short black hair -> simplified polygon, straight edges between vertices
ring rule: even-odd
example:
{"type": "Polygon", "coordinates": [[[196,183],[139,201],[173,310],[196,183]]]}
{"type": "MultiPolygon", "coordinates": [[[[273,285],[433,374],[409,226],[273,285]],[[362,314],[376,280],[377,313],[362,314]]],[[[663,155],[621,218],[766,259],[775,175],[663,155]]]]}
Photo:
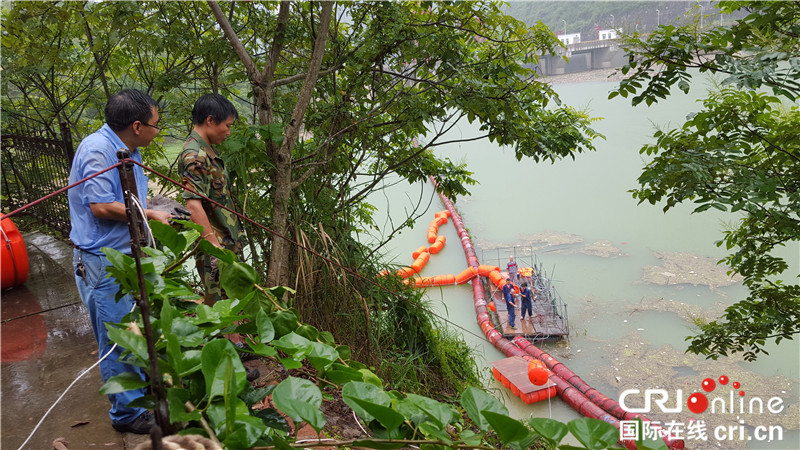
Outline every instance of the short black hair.
{"type": "Polygon", "coordinates": [[[110,98],[105,107],[105,114],[106,122],[113,131],[118,132],[123,130],[137,121],[148,123],[153,115],[152,108],[157,106],[156,101],[148,94],[138,90],[132,89],[127,89],[119,92],[110,98]]]}
{"type": "Polygon", "coordinates": [[[232,116],[237,120],[239,116],[233,104],[226,98],[220,94],[210,93],[202,96],[195,102],[192,112],[192,121],[194,125],[200,125],[205,122],[206,118],[211,116],[215,122],[220,123],[232,116]]]}
{"type": "Polygon", "coordinates": [[[525,281],[523,284],[522,282],[522,287],[527,287],[528,285],[527,281],[526,283],[525,281]]]}

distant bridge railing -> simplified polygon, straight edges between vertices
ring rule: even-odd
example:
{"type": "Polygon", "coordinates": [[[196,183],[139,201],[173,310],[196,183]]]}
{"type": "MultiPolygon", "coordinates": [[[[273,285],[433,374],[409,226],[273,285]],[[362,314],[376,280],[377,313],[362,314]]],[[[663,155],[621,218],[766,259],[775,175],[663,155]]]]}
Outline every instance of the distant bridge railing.
{"type": "Polygon", "coordinates": [[[585,41],[567,45],[565,50],[563,47],[558,49],[559,54],[566,54],[578,52],[603,48],[616,48],[618,45],[618,39],[607,39],[603,40],[599,40],[585,41]]]}

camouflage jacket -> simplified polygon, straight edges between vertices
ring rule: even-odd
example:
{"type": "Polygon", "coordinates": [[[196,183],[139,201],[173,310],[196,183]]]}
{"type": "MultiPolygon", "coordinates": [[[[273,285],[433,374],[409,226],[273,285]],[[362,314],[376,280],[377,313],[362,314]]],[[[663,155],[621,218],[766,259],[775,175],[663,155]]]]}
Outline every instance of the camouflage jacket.
{"type": "MultiPolygon", "coordinates": [[[[181,175],[182,184],[211,199],[233,210],[233,201],[229,184],[229,177],[222,160],[211,146],[196,132],[192,131],[184,145],[183,150],[178,159],[178,171],[181,175]],[[209,148],[215,156],[208,155],[209,148]]],[[[201,199],[203,207],[220,243],[226,248],[240,255],[247,240],[240,219],[232,213],[189,191],[185,191],[181,196],[185,199],[201,199]]]]}

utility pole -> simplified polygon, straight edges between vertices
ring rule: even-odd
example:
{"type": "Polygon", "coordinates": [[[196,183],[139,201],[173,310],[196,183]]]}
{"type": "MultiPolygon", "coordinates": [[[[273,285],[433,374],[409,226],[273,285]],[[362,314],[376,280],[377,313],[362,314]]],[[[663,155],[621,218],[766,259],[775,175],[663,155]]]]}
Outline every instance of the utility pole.
{"type": "Polygon", "coordinates": [[[660,10],[658,9],[656,9],[657,15],[657,26],[660,26],[660,10]]]}

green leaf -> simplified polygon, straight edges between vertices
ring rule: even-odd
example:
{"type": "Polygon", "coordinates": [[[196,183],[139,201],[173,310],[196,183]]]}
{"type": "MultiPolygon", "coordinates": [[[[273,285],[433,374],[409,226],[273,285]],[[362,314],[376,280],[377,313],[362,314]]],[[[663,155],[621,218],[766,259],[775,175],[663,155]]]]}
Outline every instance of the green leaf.
{"type": "Polygon", "coordinates": [[[289,431],[289,425],[285,417],[276,410],[272,408],[267,408],[265,409],[254,412],[255,416],[259,418],[269,427],[288,433],[289,431]]]}
{"type": "Polygon", "coordinates": [[[223,431],[225,435],[224,441],[226,448],[241,448],[246,449],[252,447],[263,434],[267,431],[267,427],[261,419],[247,414],[237,414],[234,419],[232,430],[228,430],[227,425],[223,431]]]}
{"type": "Polygon", "coordinates": [[[524,440],[529,437],[531,433],[523,424],[505,414],[502,414],[487,410],[481,412],[494,430],[503,444],[507,444],[524,440]]]}
{"type": "Polygon", "coordinates": [[[318,372],[322,373],[329,369],[332,365],[332,364],[338,360],[339,355],[334,348],[328,345],[317,342],[311,342],[311,350],[307,357],[309,361],[315,368],[318,372]]]}
{"type": "Polygon", "coordinates": [[[397,402],[397,410],[407,417],[411,418],[413,422],[419,425],[426,421],[432,421],[438,427],[443,429],[449,424],[458,420],[459,416],[457,412],[450,406],[436,401],[427,397],[414,394],[408,394],[406,398],[397,402]]]}
{"type": "Polygon", "coordinates": [[[245,392],[241,396],[242,399],[246,404],[251,405],[258,403],[272,393],[276,385],[268,385],[264,387],[257,388],[253,388],[248,384],[245,389],[245,392]]]}
{"type": "Polygon", "coordinates": [[[220,323],[221,314],[213,309],[207,305],[201,304],[195,309],[196,317],[193,319],[194,323],[199,324],[209,323],[216,324],[220,323]]]}
{"type": "MultiPolygon", "coordinates": [[[[355,397],[350,397],[350,402],[355,405],[358,405],[359,408],[373,417],[389,432],[395,430],[403,423],[405,419],[403,415],[387,406],[380,405],[373,402],[355,397]]],[[[350,407],[354,409],[356,409],[352,406],[350,407]]]]}
{"type": "Polygon", "coordinates": [[[169,248],[173,255],[179,255],[186,250],[187,242],[186,237],[182,234],[178,233],[173,227],[155,220],[149,221],[149,225],[154,237],[168,248],[169,248]]]}
{"type": "Polygon", "coordinates": [[[300,361],[310,354],[312,349],[312,343],[307,339],[293,332],[291,332],[272,342],[272,346],[286,353],[294,359],[300,361]]]}
{"type": "Polygon", "coordinates": [[[200,411],[196,409],[192,412],[188,412],[185,404],[191,400],[191,394],[189,390],[176,388],[167,388],[167,397],[170,416],[170,423],[196,421],[201,419],[202,415],[200,411]]]}
{"type": "Polygon", "coordinates": [[[342,387],[342,400],[355,411],[358,416],[368,422],[376,419],[367,408],[365,408],[355,400],[365,401],[377,405],[385,407],[391,405],[391,399],[387,393],[381,388],[371,384],[358,381],[354,381],[346,384],[342,387]]]}
{"type": "Polygon", "coordinates": [[[528,422],[531,426],[541,437],[547,441],[549,446],[556,447],[568,432],[568,429],[566,425],[558,421],[549,418],[541,417],[530,418],[528,422]]]}
{"type": "Polygon", "coordinates": [[[187,317],[177,316],[171,322],[171,328],[170,332],[177,338],[181,346],[186,347],[196,347],[201,345],[205,336],[203,330],[192,323],[187,317]]]}
{"type": "Polygon", "coordinates": [[[105,323],[109,338],[127,350],[131,351],[134,356],[139,359],[139,364],[143,364],[142,367],[147,367],[149,358],[146,341],[144,337],[126,329],[119,328],[109,323],[105,323]]]}
{"type": "Polygon", "coordinates": [[[259,342],[264,344],[268,343],[272,341],[275,335],[275,330],[271,320],[263,310],[259,310],[256,316],[256,321],[258,333],[259,342]]]}
{"type": "Polygon", "coordinates": [[[316,341],[319,336],[319,332],[316,327],[310,325],[304,324],[297,328],[295,333],[306,338],[311,341],[316,341]]]}
{"type": "MultiPolygon", "coordinates": [[[[362,380],[375,386],[383,389],[383,383],[381,379],[375,374],[371,370],[364,368],[358,369],[362,376],[362,380]]],[[[351,366],[355,368],[355,362],[351,362],[351,366]]]]}
{"type": "Polygon", "coordinates": [[[619,436],[619,432],[617,428],[612,425],[598,419],[588,418],[575,419],[567,423],[568,430],[589,450],[604,449],[614,445],[617,441],[619,436]]]}
{"type": "Polygon", "coordinates": [[[339,385],[343,385],[349,382],[356,381],[360,382],[364,379],[360,371],[358,370],[339,363],[334,363],[331,367],[325,374],[325,378],[330,381],[339,385]]]}
{"type": "Polygon", "coordinates": [[[288,310],[290,311],[276,311],[270,314],[269,316],[273,324],[276,336],[282,336],[291,332],[292,332],[298,328],[299,319],[297,315],[294,311],[288,310]]]}
{"type": "Polygon", "coordinates": [[[480,389],[473,387],[469,387],[462,393],[461,404],[468,415],[482,431],[488,431],[490,424],[482,414],[483,411],[491,411],[500,414],[508,415],[508,410],[497,398],[480,389]]]}
{"type": "Polygon", "coordinates": [[[125,372],[120,374],[113,376],[107,380],[100,390],[100,394],[103,395],[115,394],[131,390],[143,388],[149,386],[149,382],[141,379],[137,372],[125,372]]]}
{"type": "Polygon", "coordinates": [[[226,263],[219,260],[220,280],[220,284],[230,298],[244,298],[255,290],[254,285],[258,280],[257,272],[250,266],[244,263],[238,262],[226,263]]]}
{"type": "Polygon", "coordinates": [[[202,350],[201,357],[202,372],[205,378],[206,392],[210,401],[219,396],[235,396],[242,392],[247,383],[245,370],[239,358],[238,353],[232,343],[226,339],[215,339],[205,345],[202,350]]]}
{"type": "Polygon", "coordinates": [[[279,384],[273,392],[273,401],[278,409],[296,422],[303,421],[307,422],[317,431],[321,430],[325,423],[325,419],[320,410],[322,399],[322,395],[318,387],[313,383],[307,380],[290,376],[279,384]]]}

